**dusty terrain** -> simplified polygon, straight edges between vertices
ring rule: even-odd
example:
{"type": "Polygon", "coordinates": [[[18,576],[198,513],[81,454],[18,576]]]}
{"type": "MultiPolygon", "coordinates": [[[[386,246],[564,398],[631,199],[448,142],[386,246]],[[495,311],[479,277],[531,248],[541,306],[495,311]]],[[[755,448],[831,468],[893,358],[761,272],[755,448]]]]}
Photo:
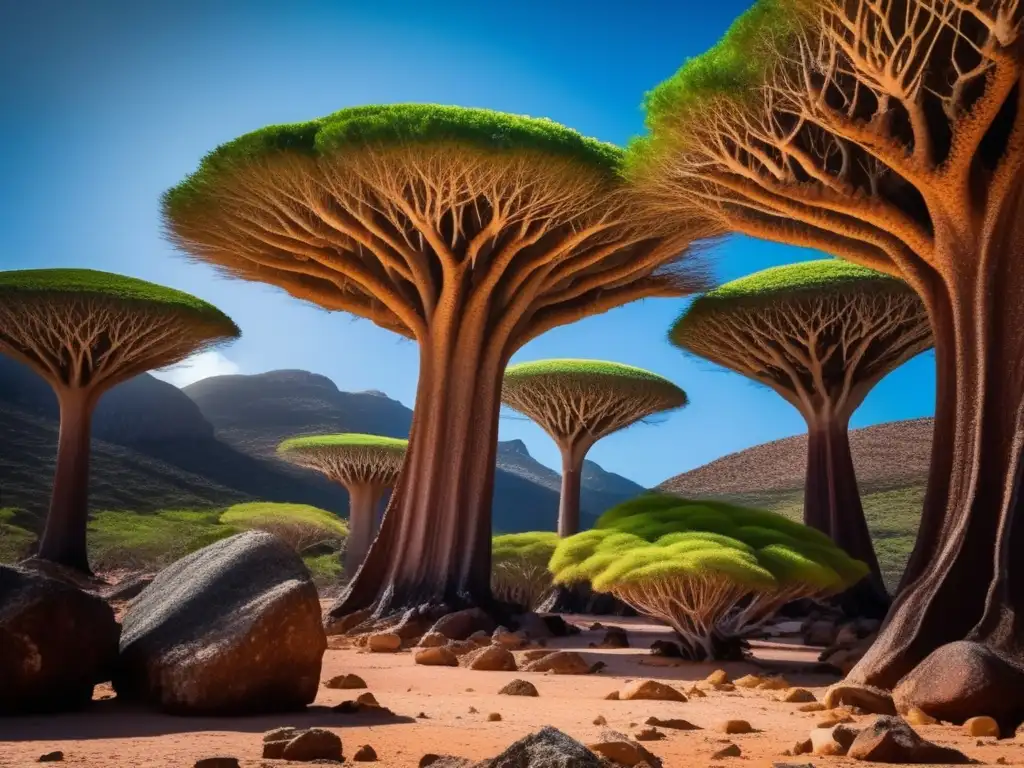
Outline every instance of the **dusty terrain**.
{"type": "MultiPolygon", "coordinates": [[[[216,755],[235,755],[246,768],[301,765],[261,759],[261,733],[281,725],[328,727],[341,736],[348,764],[357,748],[368,743],[377,751],[379,767],[410,768],[426,753],[444,753],[478,759],[494,756],[514,740],[550,724],[584,742],[593,741],[604,728],[592,724],[597,715],[605,716],[609,728],[633,735],[648,717],[685,718],[703,729],[694,731],[661,730],[667,738],[644,744],[670,768],[711,765],[710,756],[730,741],[741,748],[743,756],[712,763],[727,768],[730,764],[752,768],[787,762],[802,766],[849,766],[862,764],[836,757],[784,757],[782,752],[807,736],[822,715],[797,711],[798,704],[781,703],[778,692],[743,690],[732,692],[709,691],[706,698],[691,698],[689,702],[611,701],[604,697],[630,680],[652,678],[686,689],[719,667],[735,678],[748,673],[783,672],[790,682],[810,689],[820,698],[832,677],[805,672],[817,651],[784,641],[755,644],[756,654],[764,663],[686,664],[672,668],[641,665],[653,640],[669,638],[662,628],[637,620],[615,620],[630,631],[631,649],[588,649],[588,643],[601,641],[602,633],[594,630],[549,643],[550,647],[579,649],[589,661],[603,660],[608,667],[593,676],[560,676],[519,672],[486,672],[414,665],[411,652],[388,654],[329,649],[324,657],[323,680],[345,673],[359,674],[382,705],[394,711],[394,717],[334,713],[327,708],[363,692],[322,689],[314,707],[301,714],[225,719],[177,718],[124,708],[113,698],[97,701],[87,713],[0,720],[0,766],[35,766],[40,755],[56,750],[64,752],[66,765],[100,768],[190,768],[196,759],[216,755]],[[501,686],[516,678],[531,680],[539,691],[539,698],[496,695],[501,686]],[[716,730],[716,725],[727,719],[746,719],[758,732],[730,737],[716,730]],[[500,713],[501,721],[488,722],[489,713],[500,713]]],[[[957,727],[937,725],[917,728],[927,739],[958,748],[984,764],[1024,765],[1024,737],[980,743],[957,727]]],[[[95,691],[98,699],[112,695],[105,685],[95,691]]],[[[588,627],[593,619],[575,617],[575,623],[588,627]]],[[[871,722],[873,716],[857,716],[857,723],[871,722]]]]}

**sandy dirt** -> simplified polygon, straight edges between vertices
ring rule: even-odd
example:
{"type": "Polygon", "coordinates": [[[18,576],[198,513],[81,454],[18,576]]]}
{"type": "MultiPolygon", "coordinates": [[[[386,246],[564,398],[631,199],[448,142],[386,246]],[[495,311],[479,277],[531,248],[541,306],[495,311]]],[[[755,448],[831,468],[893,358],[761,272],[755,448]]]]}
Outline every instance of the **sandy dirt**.
{"type": "MultiPolygon", "coordinates": [[[[780,702],[777,692],[758,691],[714,692],[687,702],[611,701],[603,697],[631,680],[651,678],[686,688],[721,667],[734,678],[749,673],[784,673],[788,680],[821,696],[833,678],[806,672],[818,652],[785,641],[755,644],[755,654],[763,663],[687,664],[673,668],[641,665],[653,639],[670,639],[663,629],[637,620],[617,619],[613,623],[629,628],[631,649],[590,649],[587,644],[600,642],[603,632],[587,631],[578,636],[552,641],[548,647],[580,650],[588,661],[604,660],[608,667],[593,676],[559,676],[534,673],[488,672],[414,665],[412,653],[383,654],[329,649],[324,657],[323,680],[345,672],[361,675],[381,704],[396,713],[393,717],[336,714],[327,708],[362,692],[322,689],[313,707],[300,714],[224,719],[171,717],[124,707],[114,698],[99,699],[86,713],[0,720],[0,766],[38,765],[38,756],[58,749],[65,754],[64,765],[98,768],[188,768],[200,757],[235,755],[246,768],[301,765],[261,759],[261,733],[280,725],[329,727],[342,738],[347,759],[362,745],[371,744],[380,758],[375,765],[399,768],[415,767],[424,753],[452,754],[475,759],[493,757],[513,741],[550,724],[586,743],[595,739],[603,729],[592,722],[603,714],[610,728],[633,735],[648,717],[685,718],[703,729],[695,731],[662,730],[668,738],[644,744],[669,768],[705,766],[771,766],[777,762],[821,766],[864,765],[838,757],[784,757],[782,752],[807,736],[821,715],[797,712],[797,705],[780,702]],[[539,698],[497,696],[498,689],[515,678],[529,679],[539,689],[539,698]],[[746,719],[758,732],[728,737],[715,727],[726,719],[746,719]],[[741,748],[743,756],[712,763],[709,756],[731,741],[741,748]],[[487,715],[499,712],[501,722],[487,722],[487,715]]],[[[960,749],[983,764],[1024,765],[1024,737],[980,744],[956,726],[934,726],[917,728],[928,739],[960,749]]],[[[110,687],[100,686],[95,698],[111,697],[110,687]]],[[[573,621],[587,627],[593,619],[578,617],[573,621]]],[[[855,721],[864,725],[874,718],[860,715],[855,721]]]]}

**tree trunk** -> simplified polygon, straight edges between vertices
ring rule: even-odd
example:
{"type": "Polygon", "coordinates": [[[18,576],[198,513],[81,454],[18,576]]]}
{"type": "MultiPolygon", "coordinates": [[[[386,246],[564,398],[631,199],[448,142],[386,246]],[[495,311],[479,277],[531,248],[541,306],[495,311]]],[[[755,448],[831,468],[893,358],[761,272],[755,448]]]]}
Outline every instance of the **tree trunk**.
{"type": "Polygon", "coordinates": [[[461,345],[439,333],[420,342],[420,374],[408,449],[399,483],[394,489],[379,532],[345,596],[328,613],[335,619],[368,608],[377,619],[423,605],[443,605],[450,609],[491,603],[491,506],[495,468],[501,371],[506,360],[500,355],[486,355],[470,341],[461,345]]]}
{"type": "Polygon", "coordinates": [[[40,541],[37,557],[91,574],[88,562],[86,543],[88,516],[88,499],[91,416],[95,401],[89,393],[80,389],[57,390],[60,413],[60,426],[54,479],[50,506],[43,534],[40,541]]]}
{"type": "Polygon", "coordinates": [[[994,232],[952,261],[960,268],[948,286],[927,297],[936,341],[939,402],[932,467],[928,483],[946,491],[945,495],[929,488],[918,538],[902,589],[875,644],[850,674],[850,680],[890,688],[938,646],[964,639],[977,640],[1007,654],[1021,657],[1024,630],[1020,609],[1024,608],[1024,511],[1021,495],[1021,458],[1024,424],[1024,270],[1019,269],[1024,248],[1024,211],[1019,190],[1007,215],[993,225],[994,232]]]}
{"type": "Polygon", "coordinates": [[[570,445],[561,448],[562,464],[562,470],[560,500],[558,522],[558,536],[564,538],[580,532],[580,506],[582,466],[586,451],[581,450],[576,446],[570,445]]]}
{"type": "Polygon", "coordinates": [[[346,545],[344,565],[344,576],[349,580],[354,576],[365,557],[375,535],[376,519],[376,507],[384,490],[377,486],[360,484],[348,488],[350,500],[349,533],[346,545]]]}
{"type": "Polygon", "coordinates": [[[805,486],[804,523],[828,535],[834,543],[852,557],[865,563],[870,569],[870,574],[859,583],[839,596],[836,601],[848,615],[881,618],[885,616],[890,604],[862,506],[847,431],[848,416],[840,414],[831,414],[818,418],[808,418],[808,454],[805,486]]]}

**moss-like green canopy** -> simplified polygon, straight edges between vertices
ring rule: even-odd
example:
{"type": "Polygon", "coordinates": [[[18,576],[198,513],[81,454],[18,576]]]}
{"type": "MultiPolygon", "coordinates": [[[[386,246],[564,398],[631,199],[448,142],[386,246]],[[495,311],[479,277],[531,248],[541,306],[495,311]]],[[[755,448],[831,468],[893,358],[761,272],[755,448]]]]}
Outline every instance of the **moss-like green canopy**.
{"type": "Polygon", "coordinates": [[[771,512],[711,501],[691,501],[663,494],[645,494],[605,512],[593,529],[561,540],[549,564],[557,583],[588,581],[599,591],[651,579],[708,576],[725,579],[756,591],[771,591],[805,583],[815,590],[838,591],[855,583],[868,574],[867,566],[841,552],[826,535],[771,512]]]}
{"type": "Polygon", "coordinates": [[[324,117],[300,123],[273,125],[251,132],[218,147],[204,157],[197,171],[165,194],[165,204],[170,208],[186,202],[206,183],[239,162],[257,160],[281,153],[293,153],[324,157],[370,146],[425,144],[459,144],[494,151],[525,149],[570,159],[613,175],[618,169],[624,153],[619,147],[590,138],[551,120],[510,114],[484,109],[409,103],[346,108],[324,117]]]}
{"type": "Polygon", "coordinates": [[[496,563],[507,561],[516,561],[545,566],[549,562],[560,539],[556,532],[540,531],[498,535],[492,538],[492,560],[496,563]]]}
{"type": "Polygon", "coordinates": [[[676,388],[683,397],[685,403],[685,393],[669,380],[653,372],[640,368],[615,362],[584,359],[547,359],[515,364],[506,369],[504,380],[509,383],[523,382],[539,377],[571,377],[580,380],[606,381],[610,382],[623,381],[651,383],[676,388]]]}
{"type": "Polygon", "coordinates": [[[348,536],[348,526],[346,522],[328,511],[309,505],[285,503],[259,502],[235,504],[221,514],[220,523],[245,529],[252,528],[260,529],[280,525],[303,525],[322,529],[325,533],[341,537],[348,536]]]}
{"type": "Polygon", "coordinates": [[[0,271],[0,297],[45,297],[50,301],[59,296],[71,298],[87,296],[132,303],[158,310],[162,308],[188,313],[223,326],[223,336],[236,337],[241,332],[230,318],[214,306],[190,294],[128,276],[88,269],[54,268],[46,269],[0,271]]]}
{"type": "Polygon", "coordinates": [[[341,433],[338,434],[305,436],[287,439],[280,443],[277,450],[279,454],[312,450],[335,449],[340,453],[350,450],[363,451],[369,449],[383,453],[390,453],[400,457],[404,455],[408,445],[408,440],[361,433],[341,433]]]}

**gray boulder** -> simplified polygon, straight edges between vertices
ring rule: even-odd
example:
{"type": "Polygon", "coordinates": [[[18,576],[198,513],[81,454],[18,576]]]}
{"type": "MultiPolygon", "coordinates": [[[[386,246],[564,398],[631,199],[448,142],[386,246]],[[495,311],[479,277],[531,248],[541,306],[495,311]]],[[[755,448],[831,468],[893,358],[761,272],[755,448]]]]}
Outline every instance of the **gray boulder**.
{"type": "Polygon", "coordinates": [[[119,631],[112,609],[101,598],[87,593],[70,584],[24,568],[0,566],[0,714],[24,714],[73,710],[83,707],[92,699],[94,684],[108,680],[116,657],[119,631]]]}
{"type": "Polygon", "coordinates": [[[550,726],[546,726],[539,731],[525,737],[514,743],[496,757],[477,764],[476,768],[600,768],[607,764],[584,745],[560,731],[550,726]]]}
{"type": "Polygon", "coordinates": [[[169,565],[135,599],[124,615],[118,666],[113,681],[119,696],[177,714],[240,714],[294,710],[307,706],[317,695],[322,659],[326,646],[317,591],[301,558],[279,538],[267,533],[250,531],[216,542],[169,565]]]}

